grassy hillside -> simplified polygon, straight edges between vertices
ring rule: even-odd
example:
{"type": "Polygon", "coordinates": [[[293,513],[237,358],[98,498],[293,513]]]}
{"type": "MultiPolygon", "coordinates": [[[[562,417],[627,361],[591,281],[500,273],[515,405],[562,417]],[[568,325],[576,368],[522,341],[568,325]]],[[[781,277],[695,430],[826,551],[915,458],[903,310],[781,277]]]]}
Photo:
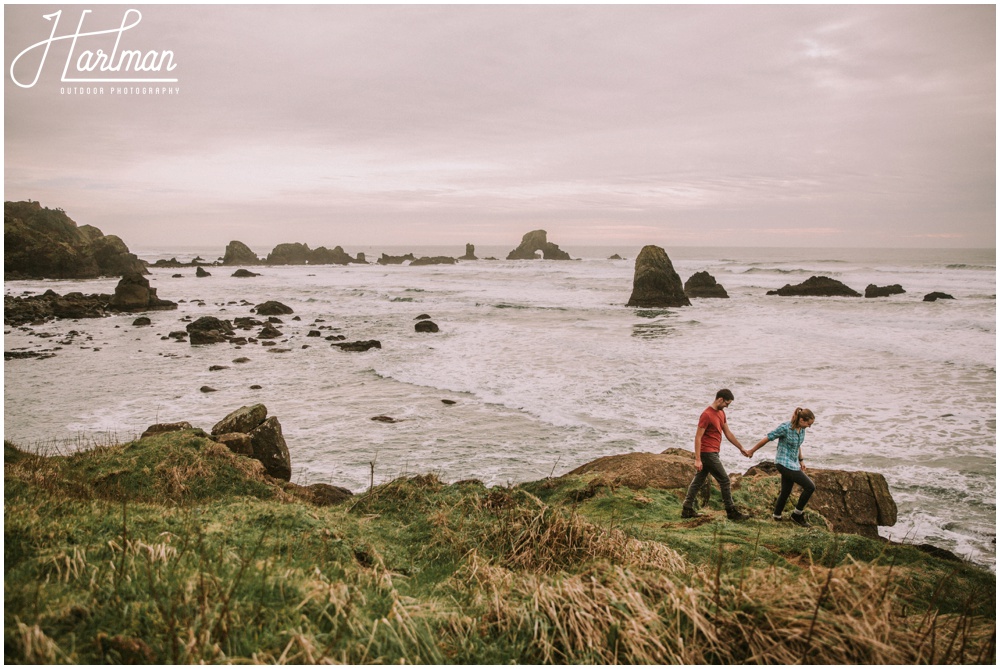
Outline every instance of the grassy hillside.
{"type": "MultiPolygon", "coordinates": [[[[184,431],[61,457],[40,457],[5,443],[5,661],[10,663],[247,662],[436,663],[995,663],[995,575],[968,565],[940,560],[908,547],[761,520],[730,523],[715,498],[705,519],[680,520],[680,500],[674,491],[613,489],[585,477],[545,480],[508,488],[487,488],[475,481],[445,485],[432,475],[394,480],[337,506],[314,507],[266,476],[258,462],[233,454],[194,431],[184,431]]],[[[737,501],[751,509],[767,508],[775,481],[762,479],[737,490],[737,501]]]]}

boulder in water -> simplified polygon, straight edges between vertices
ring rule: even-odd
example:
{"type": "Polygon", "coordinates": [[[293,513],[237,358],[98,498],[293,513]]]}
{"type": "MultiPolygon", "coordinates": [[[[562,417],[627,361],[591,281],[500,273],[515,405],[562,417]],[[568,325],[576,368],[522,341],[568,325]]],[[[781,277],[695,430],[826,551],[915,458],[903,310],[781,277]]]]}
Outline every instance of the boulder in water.
{"type": "Polygon", "coordinates": [[[861,297],[861,294],[837,280],[823,276],[814,276],[801,283],[796,285],[787,284],[778,290],[768,291],[766,295],[793,296],[848,297],[861,297]]]}
{"type": "Polygon", "coordinates": [[[730,298],[723,285],[717,283],[716,279],[706,271],[700,271],[691,276],[684,285],[684,292],[690,298],[730,298]]]}

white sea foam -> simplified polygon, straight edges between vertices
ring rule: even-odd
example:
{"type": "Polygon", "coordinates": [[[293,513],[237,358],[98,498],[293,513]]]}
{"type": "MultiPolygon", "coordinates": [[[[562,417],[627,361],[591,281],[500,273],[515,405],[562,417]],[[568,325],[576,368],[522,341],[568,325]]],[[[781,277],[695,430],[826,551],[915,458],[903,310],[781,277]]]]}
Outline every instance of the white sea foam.
{"type": "MultiPolygon", "coordinates": [[[[601,455],[692,446],[695,420],[720,387],[731,387],[738,396],[729,413],[734,434],[748,445],[788,418],[795,406],[809,406],[819,417],[804,445],[811,466],[884,472],[899,506],[900,522],[884,536],[936,543],[991,565],[995,558],[995,263],[987,251],[667,249],[682,278],[704,269],[716,276],[732,297],[727,300],[695,300],[690,308],[626,309],[637,249],[567,249],[578,262],[485,260],[448,266],[265,267],[257,279],[232,279],[230,268],[210,268],[213,277],[196,278],[190,269],[154,269],[150,279],[163,299],[184,300],[177,311],[152,313],[153,327],[135,328],[131,316],[44,324],[28,331],[6,328],[5,349],[54,349],[71,328],[83,333],[49,359],[5,362],[5,437],[23,445],[111,432],[128,439],[154,422],[184,420],[206,428],[240,405],[262,401],[282,423],[298,481],[326,481],[358,490],[368,487],[374,461],[376,482],[404,473],[434,471],[447,480],[478,478],[492,486],[566,472],[601,455]],[[254,304],[273,298],[290,305],[301,320],[283,316],[281,354],[256,345],[195,347],[160,337],[184,327],[181,317],[250,315],[244,300],[254,304]],[[816,275],[832,276],[863,293],[866,284],[901,283],[907,292],[890,298],[780,298],[764,292],[816,275]],[[307,333],[321,327],[321,333],[382,341],[382,350],[348,354],[307,333]],[[414,317],[425,312],[442,328],[438,334],[415,333],[414,317]],[[931,291],[948,292],[957,299],[926,304],[921,297],[931,291]],[[401,421],[390,424],[370,420],[381,413],[401,421]],[[605,260],[616,251],[629,260],[605,260]]],[[[5,292],[112,292],[115,280],[6,282],[5,292]]],[[[751,464],[730,447],[723,452],[726,467],[740,472],[751,464]]],[[[459,250],[414,250],[416,255],[458,255],[459,250]]],[[[139,256],[190,259],[182,253],[166,251],[139,256]]],[[[219,250],[195,249],[187,255],[214,259],[219,250]]],[[[505,250],[483,249],[477,255],[504,258],[505,250]]],[[[376,259],[381,249],[347,249],[376,259]]],[[[754,460],[773,457],[773,444],[754,460]]],[[[393,256],[413,249],[385,249],[393,256]]]]}

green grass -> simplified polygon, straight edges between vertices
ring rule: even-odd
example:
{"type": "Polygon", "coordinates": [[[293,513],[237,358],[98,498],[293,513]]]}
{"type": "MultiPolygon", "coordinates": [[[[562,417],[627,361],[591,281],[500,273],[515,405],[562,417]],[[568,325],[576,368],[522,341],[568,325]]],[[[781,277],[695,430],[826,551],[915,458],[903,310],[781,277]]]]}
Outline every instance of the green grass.
{"type": "MultiPolygon", "coordinates": [[[[735,524],[726,520],[716,492],[705,507],[707,518],[684,521],[677,491],[613,489],[587,478],[550,479],[507,488],[470,483],[446,485],[432,475],[396,479],[334,507],[313,507],[264,474],[260,464],[219,447],[197,431],[185,431],[67,456],[40,457],[5,443],[5,661],[12,663],[467,663],[680,663],[992,663],[995,659],[995,575],[970,565],[942,561],[909,547],[829,532],[821,525],[807,530],[761,518],[735,524]]],[[[766,510],[776,482],[762,481],[734,492],[739,505],[766,510]]]]}

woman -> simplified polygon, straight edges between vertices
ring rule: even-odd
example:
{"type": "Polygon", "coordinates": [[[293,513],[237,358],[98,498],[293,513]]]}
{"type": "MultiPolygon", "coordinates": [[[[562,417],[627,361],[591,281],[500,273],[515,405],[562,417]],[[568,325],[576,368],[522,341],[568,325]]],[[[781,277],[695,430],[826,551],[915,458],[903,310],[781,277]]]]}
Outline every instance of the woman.
{"type": "Polygon", "coordinates": [[[790,421],[780,425],[747,452],[750,457],[758,450],[770,441],[778,439],[775,463],[781,475],[781,490],[773,511],[773,518],[777,521],[783,520],[783,510],[795,484],[801,485],[802,491],[791,517],[792,522],[803,527],[809,527],[809,523],[805,520],[803,511],[815,489],[815,483],[803,472],[806,468],[801,447],[805,437],[805,429],[814,424],[815,416],[810,409],[796,408],[790,421]]]}

